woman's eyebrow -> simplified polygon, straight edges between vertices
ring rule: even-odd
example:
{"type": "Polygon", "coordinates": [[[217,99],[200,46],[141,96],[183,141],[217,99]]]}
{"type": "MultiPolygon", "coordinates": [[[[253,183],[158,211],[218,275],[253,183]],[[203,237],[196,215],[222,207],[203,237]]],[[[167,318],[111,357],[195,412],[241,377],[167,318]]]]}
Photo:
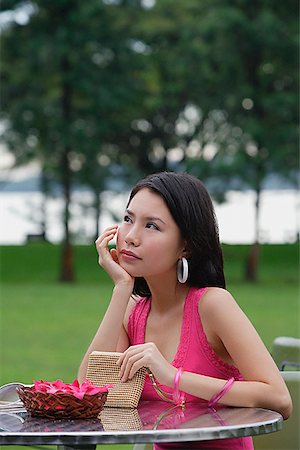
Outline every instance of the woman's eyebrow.
{"type": "MultiPolygon", "coordinates": [[[[150,221],[159,221],[163,223],[164,225],[165,223],[161,218],[152,216],[148,216],[144,218],[145,220],[150,221]]],[[[135,215],[131,210],[127,209],[126,208],[126,212],[130,215],[134,217],[135,217],[135,215]]]]}

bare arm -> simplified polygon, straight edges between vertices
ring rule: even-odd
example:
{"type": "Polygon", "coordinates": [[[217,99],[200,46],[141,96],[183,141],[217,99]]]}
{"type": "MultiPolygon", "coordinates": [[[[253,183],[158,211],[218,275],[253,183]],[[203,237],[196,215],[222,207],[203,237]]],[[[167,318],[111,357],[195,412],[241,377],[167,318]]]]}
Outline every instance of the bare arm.
{"type": "Polygon", "coordinates": [[[116,252],[114,249],[109,252],[108,244],[117,233],[117,227],[115,226],[107,229],[96,241],[96,246],[99,256],[99,263],[111,277],[115,285],[113,291],[110,303],[98,329],[81,363],[78,374],[79,382],[85,378],[86,374],[89,356],[91,352],[95,350],[101,351],[124,351],[128,346],[128,337],[123,325],[124,318],[126,311],[132,292],[134,280],[118,263],[116,252]]]}
{"type": "MultiPolygon", "coordinates": [[[[291,413],[292,407],[290,395],[277,367],[253,326],[228,292],[217,288],[209,288],[199,304],[199,311],[206,328],[208,339],[217,342],[218,338],[230,356],[234,364],[240,371],[246,381],[236,381],[230,390],[224,396],[220,402],[226,405],[245,407],[262,407],[272,409],[282,414],[284,418],[288,418],[291,413]]],[[[208,400],[219,390],[223,387],[226,381],[210,377],[188,373],[183,373],[180,384],[180,388],[189,393],[208,400]]]]}
{"type": "Polygon", "coordinates": [[[128,287],[121,285],[114,286],[112,297],[110,303],[97,331],[83,359],[79,369],[78,376],[79,381],[83,381],[86,376],[88,361],[90,353],[95,350],[102,351],[124,351],[128,346],[128,339],[127,334],[123,326],[123,321],[131,291],[128,287]]]}

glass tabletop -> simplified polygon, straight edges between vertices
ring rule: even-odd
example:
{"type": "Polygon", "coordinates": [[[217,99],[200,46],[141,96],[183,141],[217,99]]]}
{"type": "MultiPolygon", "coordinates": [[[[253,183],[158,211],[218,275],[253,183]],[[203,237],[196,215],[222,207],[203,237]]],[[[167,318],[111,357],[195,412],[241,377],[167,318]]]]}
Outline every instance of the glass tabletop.
{"type": "Polygon", "coordinates": [[[0,443],[10,445],[41,445],[45,444],[68,445],[78,449],[82,446],[94,446],[98,444],[161,442],[196,441],[216,439],[231,438],[270,433],[281,429],[283,420],[280,414],[269,410],[257,408],[243,408],[221,407],[216,410],[208,409],[207,404],[195,403],[186,404],[185,408],[169,406],[164,402],[145,402],[140,403],[137,409],[103,408],[98,418],[86,420],[53,420],[33,417],[21,410],[14,412],[0,412],[0,443]]]}

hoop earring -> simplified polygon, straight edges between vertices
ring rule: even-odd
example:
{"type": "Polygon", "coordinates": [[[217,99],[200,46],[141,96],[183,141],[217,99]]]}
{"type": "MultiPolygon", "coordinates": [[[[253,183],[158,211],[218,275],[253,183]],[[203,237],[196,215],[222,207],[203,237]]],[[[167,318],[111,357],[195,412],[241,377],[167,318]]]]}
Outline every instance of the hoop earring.
{"type": "Polygon", "coordinates": [[[182,258],[178,260],[177,267],[177,278],[180,283],[184,283],[187,281],[189,273],[188,261],[187,260],[185,257],[182,257],[182,258]]]}

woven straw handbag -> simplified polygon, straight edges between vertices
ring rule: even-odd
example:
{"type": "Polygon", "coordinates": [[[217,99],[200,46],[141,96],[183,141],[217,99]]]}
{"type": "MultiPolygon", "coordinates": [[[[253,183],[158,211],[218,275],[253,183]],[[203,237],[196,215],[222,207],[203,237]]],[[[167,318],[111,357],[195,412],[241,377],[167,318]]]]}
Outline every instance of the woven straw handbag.
{"type": "Polygon", "coordinates": [[[99,416],[101,422],[105,431],[119,431],[138,430],[142,429],[143,426],[137,409],[109,407],[105,407],[101,412],[99,416]]]}
{"type": "Polygon", "coordinates": [[[122,354],[117,352],[103,352],[93,351],[90,355],[88,365],[86,378],[96,386],[102,386],[108,384],[112,384],[113,386],[109,391],[105,406],[111,407],[130,408],[136,408],[140,399],[144,385],[146,373],[146,368],[142,368],[136,373],[132,379],[125,382],[121,382],[119,375],[120,368],[116,365],[117,361],[122,354]]]}

